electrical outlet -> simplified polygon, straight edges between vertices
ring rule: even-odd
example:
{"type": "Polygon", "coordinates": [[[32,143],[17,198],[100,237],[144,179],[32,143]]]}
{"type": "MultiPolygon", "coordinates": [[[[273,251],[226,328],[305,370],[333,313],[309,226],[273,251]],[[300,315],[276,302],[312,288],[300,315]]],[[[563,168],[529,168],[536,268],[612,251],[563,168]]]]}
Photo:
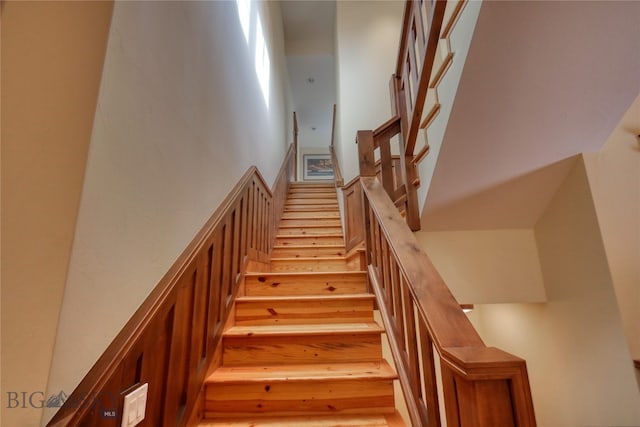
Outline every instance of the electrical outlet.
{"type": "Polygon", "coordinates": [[[138,425],[145,417],[146,404],[148,388],[148,383],[144,384],[128,394],[124,398],[124,403],[121,427],[132,427],[138,425]]]}

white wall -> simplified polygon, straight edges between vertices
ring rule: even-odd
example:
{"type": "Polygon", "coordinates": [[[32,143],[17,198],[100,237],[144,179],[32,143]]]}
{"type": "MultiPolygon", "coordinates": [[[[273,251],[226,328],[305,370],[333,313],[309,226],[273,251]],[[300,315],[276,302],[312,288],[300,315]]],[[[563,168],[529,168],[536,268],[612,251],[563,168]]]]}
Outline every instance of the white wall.
{"type": "Polygon", "coordinates": [[[391,102],[389,92],[389,81],[394,71],[397,58],[404,3],[396,1],[357,2],[351,1],[338,1],[336,8],[336,56],[337,102],[338,126],[336,132],[336,148],[345,182],[359,174],[357,147],[355,140],[357,130],[372,130],[391,118],[391,102]]]}
{"type": "Polygon", "coordinates": [[[335,67],[334,54],[288,55],[286,61],[291,84],[295,109],[299,126],[299,147],[323,147],[326,153],[331,141],[332,112],[335,101],[335,67]],[[313,79],[313,83],[308,82],[309,77],[313,79]]]}
{"type": "Polygon", "coordinates": [[[462,304],[530,302],[541,302],[546,300],[543,278],[538,256],[534,230],[517,229],[519,230],[482,230],[435,232],[418,232],[414,234],[430,258],[457,300],[462,304]]]}
{"type": "Polygon", "coordinates": [[[281,16],[278,2],[252,3],[247,43],[240,22],[236,2],[116,2],[114,10],[79,214],[48,388],[50,392],[62,390],[70,393],[249,166],[256,163],[269,184],[273,182],[283,159],[289,134],[287,124],[290,111],[286,97],[288,81],[284,59],[284,46],[281,16]],[[270,58],[269,99],[265,101],[256,70],[256,36],[260,15],[270,58]]]}
{"type": "Polygon", "coordinates": [[[500,347],[527,360],[538,424],[543,427],[603,426],[640,426],[640,394],[635,379],[633,366],[625,337],[585,170],[584,162],[579,159],[535,227],[535,234],[548,302],[539,304],[478,305],[471,318],[488,345],[500,347]]]}
{"type": "Polygon", "coordinates": [[[628,343],[634,359],[640,360],[640,168],[640,157],[638,139],[640,132],[640,95],[633,103],[600,152],[585,154],[584,158],[605,250],[628,343]]]}
{"type": "Polygon", "coordinates": [[[437,116],[428,128],[426,133],[430,148],[429,155],[418,165],[418,173],[421,183],[418,189],[418,202],[421,215],[428,196],[428,192],[447,127],[462,74],[482,4],[482,0],[473,0],[466,3],[449,39],[454,60],[437,87],[440,110],[437,116]]]}

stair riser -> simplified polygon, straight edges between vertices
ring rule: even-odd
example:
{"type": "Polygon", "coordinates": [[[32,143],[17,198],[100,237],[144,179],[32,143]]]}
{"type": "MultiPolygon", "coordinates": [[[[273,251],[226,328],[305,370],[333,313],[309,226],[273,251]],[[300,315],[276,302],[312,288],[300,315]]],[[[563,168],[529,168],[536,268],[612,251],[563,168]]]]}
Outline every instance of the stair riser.
{"type": "Polygon", "coordinates": [[[372,362],[379,361],[381,357],[381,334],[376,332],[366,333],[334,333],[329,335],[285,336],[280,337],[276,336],[223,337],[223,366],[253,366],[265,364],[326,363],[357,362],[372,362]]]}
{"type": "Polygon", "coordinates": [[[289,259],[285,260],[273,259],[271,263],[271,272],[308,272],[331,271],[339,271],[352,270],[351,266],[344,259],[326,260],[328,259],[308,260],[289,259]]]}
{"type": "Polygon", "coordinates": [[[307,211],[299,212],[294,211],[290,212],[284,212],[282,218],[285,219],[317,218],[334,219],[340,219],[340,213],[336,210],[333,212],[329,211],[329,212],[324,211],[318,212],[305,212],[307,211]]]}
{"type": "Polygon", "coordinates": [[[205,406],[205,416],[215,417],[248,414],[265,414],[294,415],[366,413],[394,413],[393,380],[344,380],[342,381],[301,381],[237,384],[215,384],[207,387],[205,406]]]}
{"type": "Polygon", "coordinates": [[[292,198],[287,199],[286,204],[291,206],[296,205],[337,205],[337,200],[334,196],[333,198],[300,198],[290,199],[292,198]]]}
{"type": "Polygon", "coordinates": [[[298,324],[354,323],[359,322],[369,322],[373,320],[373,301],[369,299],[345,299],[343,300],[331,300],[325,301],[321,300],[299,301],[237,301],[235,321],[236,325],[298,324]]]}
{"type": "Polygon", "coordinates": [[[288,235],[303,235],[314,236],[318,235],[320,236],[329,234],[333,235],[342,233],[342,229],[340,225],[332,227],[318,227],[308,226],[304,227],[300,226],[294,227],[281,227],[278,232],[278,234],[283,236],[288,235]]]}
{"type": "Polygon", "coordinates": [[[339,218],[334,218],[328,219],[320,217],[312,218],[296,219],[289,219],[283,218],[279,224],[281,228],[298,227],[341,227],[341,222],[339,218]]]}
{"type": "Polygon", "coordinates": [[[278,235],[276,241],[276,245],[281,246],[292,246],[301,245],[305,246],[316,245],[344,245],[344,239],[339,236],[295,236],[295,237],[283,235],[278,235]]]}
{"type": "Polygon", "coordinates": [[[326,204],[328,205],[285,205],[284,212],[293,212],[297,213],[306,212],[312,212],[316,213],[325,212],[331,212],[339,215],[338,205],[326,204]]]}
{"type": "Polygon", "coordinates": [[[290,191],[288,195],[288,200],[299,199],[315,199],[319,198],[328,199],[333,199],[333,200],[337,199],[337,195],[335,191],[324,191],[306,192],[290,191]]]}
{"type": "Polygon", "coordinates": [[[281,248],[277,247],[273,249],[272,256],[274,259],[283,257],[288,258],[307,257],[311,258],[315,257],[334,256],[345,256],[345,250],[344,246],[334,247],[330,246],[326,247],[321,246],[317,246],[312,248],[288,247],[283,247],[281,248]]]}
{"type": "Polygon", "coordinates": [[[320,183],[308,184],[292,183],[289,187],[289,191],[299,191],[303,192],[322,191],[328,191],[332,190],[335,191],[335,183],[320,183]]]}
{"type": "Polygon", "coordinates": [[[360,414],[356,415],[327,415],[325,414],[314,416],[305,415],[295,416],[276,417],[266,416],[262,414],[227,418],[219,418],[207,420],[200,423],[199,427],[406,427],[405,423],[392,420],[391,417],[400,417],[396,414],[368,414],[364,415],[360,414]]]}
{"type": "Polygon", "coordinates": [[[288,276],[267,275],[263,276],[248,276],[245,280],[245,292],[247,296],[280,296],[329,295],[350,294],[363,293],[368,291],[367,286],[367,280],[365,275],[335,275],[323,277],[319,276],[312,276],[308,277],[300,276],[288,276]]]}

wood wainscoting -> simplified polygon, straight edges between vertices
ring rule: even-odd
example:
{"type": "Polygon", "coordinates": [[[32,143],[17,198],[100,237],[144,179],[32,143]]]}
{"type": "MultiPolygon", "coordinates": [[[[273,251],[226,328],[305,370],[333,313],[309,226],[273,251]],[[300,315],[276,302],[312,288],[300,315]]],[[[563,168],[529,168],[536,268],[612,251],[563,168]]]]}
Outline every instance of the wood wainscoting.
{"type": "Polygon", "coordinates": [[[48,426],[120,426],[123,406],[123,395],[141,384],[149,383],[145,422],[147,426],[185,426],[199,403],[203,383],[209,371],[216,366],[222,333],[232,308],[248,262],[265,262],[269,260],[294,165],[293,146],[288,152],[272,192],[256,168],[250,168],[191,242],[95,364],[49,423],[48,426]]]}

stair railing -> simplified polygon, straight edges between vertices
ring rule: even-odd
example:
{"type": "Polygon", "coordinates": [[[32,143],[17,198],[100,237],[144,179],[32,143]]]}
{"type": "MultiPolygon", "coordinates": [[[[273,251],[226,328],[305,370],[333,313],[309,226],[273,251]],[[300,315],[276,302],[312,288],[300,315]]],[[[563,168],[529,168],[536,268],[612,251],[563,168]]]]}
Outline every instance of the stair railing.
{"type": "Polygon", "coordinates": [[[335,147],[334,143],[335,141],[336,119],[336,104],[333,105],[332,121],[331,142],[329,148],[332,164],[334,172],[334,179],[336,187],[341,187],[344,185],[344,181],[339,164],[339,162],[335,151],[335,147]]]}
{"type": "Polygon", "coordinates": [[[299,130],[298,125],[297,116],[296,112],[293,112],[293,145],[294,167],[293,171],[294,181],[298,181],[298,142],[299,130]]]}
{"type": "Polygon", "coordinates": [[[419,209],[416,190],[419,183],[415,165],[429,150],[428,143],[414,156],[419,128],[429,125],[438,109],[437,99],[421,124],[427,93],[441,78],[451,60],[451,52],[434,68],[435,58],[441,36],[447,38],[462,7],[463,2],[452,2],[449,18],[443,28],[446,0],[410,0],[406,2],[397,66],[390,83],[393,117],[375,130],[358,131],[356,140],[359,154],[360,174],[361,201],[367,264],[371,284],[376,296],[413,426],[439,426],[444,415],[448,427],[536,426],[525,360],[485,345],[412,233],[420,228],[419,209]],[[391,142],[399,135],[399,160],[392,157],[391,142]],[[442,405],[445,415],[439,414],[442,405]]]}
{"type": "Polygon", "coordinates": [[[502,427],[536,425],[526,365],[524,360],[500,350],[485,345],[412,233],[372,171],[369,176],[362,176],[367,261],[370,281],[375,292],[413,426],[441,426],[439,395],[443,396],[447,426],[502,427]]]}
{"type": "Polygon", "coordinates": [[[361,144],[365,138],[366,147],[359,147],[360,156],[366,156],[366,162],[375,166],[374,150],[380,148],[381,180],[387,193],[405,215],[407,224],[413,231],[420,230],[420,223],[417,190],[419,182],[414,161],[414,153],[430,79],[435,59],[447,1],[443,0],[417,0],[406,2],[398,57],[395,72],[390,81],[392,111],[394,117],[374,131],[368,131],[358,136],[357,143],[361,144]],[[399,171],[394,169],[391,153],[391,140],[399,134],[399,171]]]}
{"type": "Polygon", "coordinates": [[[71,427],[120,425],[122,414],[124,393],[145,383],[149,384],[145,420],[147,426],[185,426],[202,411],[199,396],[207,374],[219,360],[219,346],[224,326],[230,314],[248,263],[269,261],[289,184],[293,177],[295,160],[293,143],[288,151],[272,190],[268,186],[255,166],[249,169],[141,305],[47,425],[71,427]]]}

